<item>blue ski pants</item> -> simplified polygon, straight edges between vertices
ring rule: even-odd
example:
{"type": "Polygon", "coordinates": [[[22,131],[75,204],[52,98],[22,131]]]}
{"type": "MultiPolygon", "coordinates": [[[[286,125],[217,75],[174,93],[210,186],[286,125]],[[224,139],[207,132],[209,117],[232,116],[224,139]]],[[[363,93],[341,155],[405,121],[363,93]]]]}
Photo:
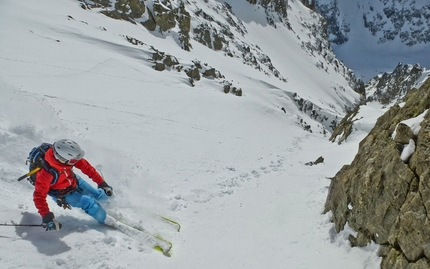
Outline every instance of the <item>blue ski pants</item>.
{"type": "Polygon", "coordinates": [[[107,199],[108,197],[102,189],[97,189],[93,187],[87,182],[81,178],[82,177],[77,176],[77,184],[78,190],[67,195],[63,199],[69,204],[73,207],[77,207],[83,209],[87,214],[91,216],[95,219],[100,223],[104,223],[106,216],[106,212],[103,208],[97,201],[102,201],[107,199]]]}

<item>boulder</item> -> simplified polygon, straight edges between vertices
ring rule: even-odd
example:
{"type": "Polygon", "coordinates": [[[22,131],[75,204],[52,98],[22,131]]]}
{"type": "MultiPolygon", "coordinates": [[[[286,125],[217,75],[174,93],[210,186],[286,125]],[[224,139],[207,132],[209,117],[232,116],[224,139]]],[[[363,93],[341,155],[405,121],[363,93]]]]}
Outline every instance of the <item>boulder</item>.
{"type": "Polygon", "coordinates": [[[414,135],[412,131],[409,126],[403,123],[399,123],[397,127],[396,128],[396,134],[394,138],[394,140],[396,143],[403,144],[408,144],[410,140],[414,138],[414,135]]]}

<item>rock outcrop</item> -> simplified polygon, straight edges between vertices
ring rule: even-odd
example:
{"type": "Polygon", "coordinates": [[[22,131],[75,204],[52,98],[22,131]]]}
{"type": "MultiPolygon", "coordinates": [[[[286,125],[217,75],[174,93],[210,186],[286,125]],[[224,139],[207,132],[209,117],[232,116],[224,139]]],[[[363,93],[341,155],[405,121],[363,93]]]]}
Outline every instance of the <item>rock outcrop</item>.
{"type": "Polygon", "coordinates": [[[392,107],[382,116],[378,119],[374,127],[364,140],[360,142],[358,153],[350,165],[345,165],[332,179],[325,207],[325,212],[332,211],[332,220],[338,233],[347,224],[358,233],[355,237],[351,235],[349,239],[353,246],[364,246],[373,241],[381,245],[379,254],[383,257],[381,268],[430,268],[430,113],[427,112],[430,107],[430,80],[427,80],[420,88],[412,90],[407,94],[403,108],[397,105],[392,107]],[[419,130],[410,130],[409,126],[401,122],[421,115],[423,119],[419,130]],[[411,141],[416,145],[413,154],[405,160],[401,158],[402,152],[408,149],[407,144],[411,141]]]}
{"type": "Polygon", "coordinates": [[[332,123],[334,131],[329,139],[330,142],[335,142],[337,139],[337,143],[340,144],[344,142],[349,136],[352,133],[353,129],[353,125],[356,120],[358,120],[358,119],[354,117],[356,116],[359,110],[360,106],[358,104],[353,110],[348,112],[346,116],[342,119],[338,125],[337,126],[335,121],[332,123]]]}

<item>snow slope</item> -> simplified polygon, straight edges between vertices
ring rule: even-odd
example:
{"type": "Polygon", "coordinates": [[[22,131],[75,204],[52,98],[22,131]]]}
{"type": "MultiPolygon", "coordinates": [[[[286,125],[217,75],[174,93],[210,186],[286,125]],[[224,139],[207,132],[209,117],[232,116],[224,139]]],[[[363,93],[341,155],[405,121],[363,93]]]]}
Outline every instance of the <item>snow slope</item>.
{"type": "MultiPolygon", "coordinates": [[[[45,232],[42,228],[24,227],[1,227],[0,262],[3,268],[155,268],[378,268],[377,246],[372,244],[365,248],[351,248],[345,239],[352,230],[336,235],[327,215],[321,215],[330,177],[354,157],[358,143],[367,133],[370,123],[362,131],[358,130],[348,143],[338,146],[330,143],[321,131],[322,127],[297,109],[287,92],[295,92],[316,102],[325,110],[341,118],[345,104],[352,103],[358,98],[338,73],[321,71],[288,32],[282,40],[274,28],[242,17],[249,33],[246,38],[271,52],[270,56],[283,74],[288,74],[288,84],[264,74],[194,42],[192,52],[182,51],[171,36],[158,37],[143,28],[126,22],[112,20],[92,10],[83,10],[77,1],[63,0],[3,0],[0,12],[0,90],[0,157],[1,223],[10,222],[39,224],[41,220],[32,202],[32,186],[25,182],[16,182],[16,178],[27,172],[25,160],[29,150],[39,143],[67,137],[76,141],[86,150],[86,158],[102,172],[108,183],[114,187],[115,195],[104,207],[111,213],[160,234],[173,242],[172,257],[166,257],[116,230],[100,225],[78,209],[64,211],[49,200],[51,209],[64,226],[59,232],[45,232]],[[151,46],[174,55],[184,64],[198,59],[215,67],[244,88],[244,96],[225,95],[216,80],[202,79],[192,88],[183,73],[173,71],[155,72],[148,60],[151,46]],[[182,223],[182,229],[179,233],[170,225],[157,218],[154,214],[167,216],[182,223]],[[133,46],[124,39],[125,34],[145,41],[145,45],[133,46]],[[300,119],[315,127],[313,134],[302,129],[300,119]],[[324,156],[324,163],[312,167],[304,164],[324,156]],[[332,90],[339,85],[343,86],[345,94],[332,90]],[[276,42],[281,42],[286,47],[278,47],[276,42]]],[[[309,11],[294,1],[293,12],[299,21],[291,23],[297,31],[293,36],[301,34],[297,27],[309,11]]],[[[233,9],[256,8],[241,0],[242,5],[232,3],[233,9]]],[[[203,7],[206,1],[194,1],[203,7]]]]}

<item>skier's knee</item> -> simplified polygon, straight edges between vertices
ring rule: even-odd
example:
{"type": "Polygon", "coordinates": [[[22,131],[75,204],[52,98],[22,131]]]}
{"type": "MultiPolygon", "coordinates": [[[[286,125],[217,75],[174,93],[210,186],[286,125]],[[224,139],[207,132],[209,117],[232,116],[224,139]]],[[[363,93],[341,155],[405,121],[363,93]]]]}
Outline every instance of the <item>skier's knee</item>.
{"type": "Polygon", "coordinates": [[[87,212],[89,210],[95,205],[95,200],[92,198],[86,195],[84,195],[81,197],[81,201],[82,209],[87,212]]]}

